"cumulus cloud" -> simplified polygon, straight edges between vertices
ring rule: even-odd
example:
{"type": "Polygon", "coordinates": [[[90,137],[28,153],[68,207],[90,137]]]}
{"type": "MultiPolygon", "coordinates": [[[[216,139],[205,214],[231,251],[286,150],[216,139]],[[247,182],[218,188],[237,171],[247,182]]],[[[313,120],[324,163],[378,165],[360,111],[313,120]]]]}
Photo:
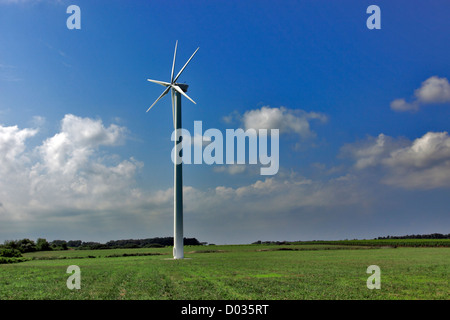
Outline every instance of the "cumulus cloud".
{"type": "Polygon", "coordinates": [[[52,137],[44,141],[42,145],[38,149],[41,155],[43,165],[50,171],[74,172],[87,163],[90,157],[99,146],[113,146],[122,142],[125,136],[126,129],[113,124],[106,129],[100,120],[94,120],[87,118],[82,118],[69,114],[64,117],[61,124],[61,131],[52,137]]]}
{"type": "MultiPolygon", "coordinates": [[[[31,164],[30,153],[27,152],[26,143],[27,139],[36,135],[37,130],[33,129],[20,129],[16,126],[4,126],[0,125],[0,201],[2,204],[2,213],[6,214],[8,208],[12,206],[19,207],[25,205],[23,201],[26,196],[26,191],[29,185],[28,176],[29,170],[27,170],[31,164]]],[[[19,216],[15,216],[11,219],[14,219],[19,216]]]]}
{"type": "Polygon", "coordinates": [[[239,120],[245,129],[253,129],[257,130],[262,129],[279,129],[281,134],[296,134],[303,138],[313,137],[315,134],[310,127],[310,122],[316,120],[323,122],[327,121],[327,118],[324,114],[315,112],[308,112],[298,109],[289,109],[282,106],[279,108],[272,108],[268,106],[263,106],[262,108],[253,110],[246,111],[243,115],[239,115],[235,112],[223,118],[226,123],[231,123],[233,118],[239,120]]]}
{"type": "Polygon", "coordinates": [[[306,208],[326,208],[348,206],[362,203],[368,199],[361,188],[357,188],[358,181],[350,176],[336,178],[323,182],[310,180],[294,172],[286,176],[286,174],[258,180],[246,185],[235,187],[219,186],[204,191],[192,188],[186,195],[186,207],[189,212],[197,212],[205,218],[217,219],[217,214],[221,214],[220,219],[231,221],[234,225],[235,218],[241,215],[247,215],[249,220],[256,216],[262,221],[269,217],[275,218],[285,214],[290,214],[306,208]]]}
{"type": "Polygon", "coordinates": [[[407,188],[423,188],[427,189],[450,186],[450,138],[447,132],[428,132],[423,136],[413,141],[411,145],[391,152],[389,157],[383,159],[383,164],[391,169],[392,175],[388,176],[384,179],[385,183],[401,186],[407,188]]]}
{"type": "MultiPolygon", "coordinates": [[[[4,237],[46,236],[50,239],[83,237],[87,240],[96,240],[95,236],[102,237],[100,241],[130,237],[165,236],[172,233],[173,214],[173,188],[167,188],[152,192],[139,187],[135,180],[143,164],[131,157],[124,159],[112,153],[113,147],[126,141],[127,129],[113,124],[107,126],[99,119],[84,118],[66,114],[57,133],[31,148],[29,140],[36,140],[38,129],[0,126],[0,234],[4,237]]],[[[261,236],[268,237],[288,234],[293,237],[317,237],[315,226],[328,223],[332,231],[343,220],[342,216],[352,212],[352,218],[361,215],[373,200],[373,188],[358,174],[368,170],[382,170],[381,182],[399,187],[420,189],[449,186],[450,138],[447,132],[431,132],[413,141],[390,137],[383,134],[344,147],[342,152],[354,160],[356,170],[321,180],[313,180],[283,169],[275,176],[264,178],[257,176],[256,180],[233,186],[223,184],[201,189],[184,185],[184,203],[186,215],[186,234],[225,241],[236,238],[241,240],[244,235],[254,241],[261,236]]],[[[221,166],[230,173],[238,173],[250,166],[221,166]]]]}
{"type": "Polygon", "coordinates": [[[246,111],[243,116],[243,122],[245,129],[253,128],[254,129],[279,129],[281,134],[286,133],[294,133],[306,138],[314,135],[310,128],[310,121],[313,120],[326,121],[325,115],[314,112],[306,112],[302,110],[295,110],[282,107],[278,108],[262,107],[261,109],[246,111]]]}
{"type": "Polygon", "coordinates": [[[441,104],[450,102],[450,84],[447,78],[441,78],[437,76],[433,76],[422,82],[422,83],[420,88],[416,89],[414,93],[415,97],[413,101],[409,103],[403,98],[393,100],[390,105],[392,110],[400,112],[409,111],[418,111],[422,105],[433,104],[441,104]]]}
{"type": "Polygon", "coordinates": [[[446,78],[440,78],[436,76],[433,76],[423,82],[421,87],[415,91],[415,95],[421,103],[443,103],[450,102],[450,84],[446,78]]]}
{"type": "Polygon", "coordinates": [[[23,129],[21,130],[16,126],[5,127],[0,125],[0,173],[5,174],[13,168],[23,165],[23,162],[28,160],[27,156],[22,153],[25,151],[25,140],[33,136],[37,133],[37,129],[23,129]]]}
{"type": "Polygon", "coordinates": [[[402,99],[396,99],[391,102],[390,106],[392,110],[400,112],[409,111],[418,111],[420,107],[419,103],[416,101],[415,101],[411,103],[406,102],[405,99],[401,98],[402,99]]]}
{"type": "MultiPolygon", "coordinates": [[[[53,234],[60,238],[85,236],[93,237],[101,235],[116,239],[125,234],[131,237],[172,234],[173,188],[167,188],[153,192],[140,188],[135,181],[142,164],[131,157],[125,160],[111,153],[112,148],[126,139],[126,129],[116,125],[105,126],[100,119],[83,118],[66,114],[57,133],[45,139],[35,147],[30,147],[29,139],[37,134],[37,129],[0,126],[0,233],[5,237],[16,237],[37,235],[51,238],[53,234]],[[13,171],[9,167],[15,166],[13,171]]],[[[356,187],[351,177],[344,177],[324,182],[313,181],[292,173],[283,172],[276,176],[233,187],[221,185],[201,190],[191,186],[184,186],[184,202],[188,226],[189,219],[196,219],[194,229],[208,230],[204,235],[212,237],[222,228],[226,230],[244,230],[257,226],[251,221],[259,221],[259,227],[253,231],[272,229],[274,218],[282,225],[281,215],[295,214],[297,210],[311,208],[329,208],[359,204],[368,197],[361,195],[361,189],[356,187]]],[[[248,169],[244,166],[223,166],[228,173],[235,174],[248,169]]]]}
{"type": "Polygon", "coordinates": [[[354,159],[356,169],[365,169],[371,167],[381,169],[382,173],[381,181],[386,184],[409,189],[432,189],[442,187],[450,187],[450,138],[447,132],[429,132],[413,141],[399,138],[394,138],[381,134],[376,138],[370,137],[365,141],[344,146],[342,149],[343,153],[354,159]]]}
{"type": "Polygon", "coordinates": [[[39,212],[44,213],[71,210],[103,210],[123,205],[133,198],[133,189],[135,174],[143,164],[131,158],[122,161],[112,154],[99,152],[100,147],[113,146],[122,142],[126,135],[126,129],[113,124],[105,128],[100,120],[79,117],[72,115],[66,115],[61,123],[61,130],[53,136],[47,139],[35,148],[27,148],[26,140],[37,133],[36,129],[20,129],[16,126],[0,126],[0,201],[8,214],[5,218],[10,220],[21,219],[34,219],[39,216],[39,212]]]}
{"type": "Polygon", "coordinates": [[[344,145],[341,149],[342,155],[349,157],[355,160],[355,168],[362,169],[379,165],[383,158],[388,157],[390,153],[408,144],[407,139],[395,139],[384,134],[380,134],[376,137],[369,137],[365,140],[350,144],[344,145]]]}

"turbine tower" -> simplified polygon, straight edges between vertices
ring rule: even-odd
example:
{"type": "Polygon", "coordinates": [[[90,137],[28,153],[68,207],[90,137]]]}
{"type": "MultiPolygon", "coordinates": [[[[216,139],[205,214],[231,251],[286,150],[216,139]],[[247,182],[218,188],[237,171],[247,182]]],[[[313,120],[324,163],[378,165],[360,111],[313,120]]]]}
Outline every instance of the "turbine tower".
{"type": "Polygon", "coordinates": [[[198,47],[175,77],[174,76],[174,69],[175,65],[178,41],[176,41],[171,74],[170,83],[151,79],[146,79],[149,81],[167,87],[164,91],[148,109],[147,112],[162,98],[171,90],[173,122],[176,136],[175,143],[174,165],[174,240],[173,255],[174,259],[184,259],[183,222],[183,212],[182,179],[182,163],[177,164],[176,158],[176,154],[179,154],[181,146],[180,137],[181,121],[181,94],[185,97],[195,104],[196,104],[186,93],[189,85],[184,84],[180,84],[176,82],[182,73],[199,49],[198,47]]]}

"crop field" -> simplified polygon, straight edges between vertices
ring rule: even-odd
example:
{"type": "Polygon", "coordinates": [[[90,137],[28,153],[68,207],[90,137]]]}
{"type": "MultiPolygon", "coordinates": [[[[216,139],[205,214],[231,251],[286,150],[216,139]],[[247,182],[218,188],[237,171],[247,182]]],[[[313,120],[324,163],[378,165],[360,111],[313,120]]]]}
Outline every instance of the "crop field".
{"type": "Polygon", "coordinates": [[[186,260],[171,260],[171,248],[114,249],[104,250],[75,250],[38,252],[23,254],[27,261],[0,265],[0,300],[42,299],[49,300],[160,300],[244,300],[348,299],[381,300],[402,299],[450,299],[449,277],[450,265],[450,250],[448,241],[443,241],[440,246],[432,247],[375,246],[367,243],[360,244],[338,243],[304,243],[285,245],[218,245],[185,247],[186,260]],[[81,271],[81,289],[68,289],[66,282],[70,275],[66,272],[69,265],[77,265],[81,271]],[[370,275],[366,271],[369,265],[377,265],[380,269],[381,289],[368,289],[367,280],[370,275]]]}

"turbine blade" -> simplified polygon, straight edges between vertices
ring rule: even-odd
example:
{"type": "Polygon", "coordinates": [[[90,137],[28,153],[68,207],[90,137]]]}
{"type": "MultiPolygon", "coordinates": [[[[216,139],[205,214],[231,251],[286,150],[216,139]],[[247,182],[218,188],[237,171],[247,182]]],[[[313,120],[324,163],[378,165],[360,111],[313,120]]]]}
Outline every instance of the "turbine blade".
{"type": "Polygon", "coordinates": [[[180,87],[176,85],[172,85],[173,88],[188,99],[195,104],[197,103],[191,99],[180,87]]]}
{"type": "Polygon", "coordinates": [[[147,81],[155,83],[166,87],[171,85],[169,84],[171,83],[169,83],[162,81],[157,80],[147,79],[147,81]]]}
{"type": "Polygon", "coordinates": [[[172,82],[173,83],[175,83],[181,74],[192,59],[199,49],[198,47],[195,51],[183,67],[172,82]]]}
{"type": "Polygon", "coordinates": [[[158,101],[168,93],[171,87],[170,86],[166,88],[163,92],[158,98],[150,107],[146,112],[148,112],[158,101]]]}
{"type": "Polygon", "coordinates": [[[173,83],[174,75],[174,69],[176,57],[177,47],[178,39],[176,42],[174,54],[173,61],[172,69],[171,74],[171,83],[173,83]]]}
{"type": "Polygon", "coordinates": [[[171,90],[171,94],[172,106],[173,124],[175,130],[176,129],[175,126],[175,113],[174,98],[174,92],[175,91],[171,90]]]}

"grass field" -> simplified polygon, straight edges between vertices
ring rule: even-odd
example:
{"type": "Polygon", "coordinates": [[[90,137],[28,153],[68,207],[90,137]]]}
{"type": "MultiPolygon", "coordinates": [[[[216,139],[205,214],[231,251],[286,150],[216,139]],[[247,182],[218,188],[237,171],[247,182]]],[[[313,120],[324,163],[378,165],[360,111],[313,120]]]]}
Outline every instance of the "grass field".
{"type": "Polygon", "coordinates": [[[177,300],[218,299],[277,299],[449,299],[450,247],[376,247],[365,245],[303,243],[291,245],[248,245],[185,247],[186,260],[171,260],[171,248],[88,250],[78,250],[39,252],[24,254],[29,260],[21,263],[0,265],[0,300],[14,299],[104,299],[108,300],[125,299],[177,300]],[[81,270],[81,290],[69,290],[65,284],[69,276],[66,272],[68,265],[78,265],[81,270]],[[378,265],[381,270],[381,289],[368,290],[366,283],[368,276],[366,270],[369,265],[378,265]]]}

